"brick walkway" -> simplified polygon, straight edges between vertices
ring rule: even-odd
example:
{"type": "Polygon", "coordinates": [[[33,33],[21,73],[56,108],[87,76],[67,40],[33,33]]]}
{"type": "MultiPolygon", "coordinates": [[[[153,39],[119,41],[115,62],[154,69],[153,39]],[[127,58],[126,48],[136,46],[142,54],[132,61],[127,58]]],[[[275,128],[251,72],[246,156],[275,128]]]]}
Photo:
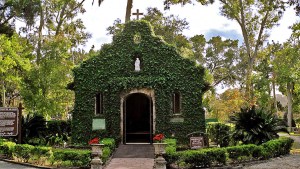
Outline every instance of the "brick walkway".
{"type": "Polygon", "coordinates": [[[105,168],[106,169],[153,169],[154,163],[154,147],[151,145],[138,145],[140,144],[132,145],[123,145],[121,144],[117,149],[112,159],[109,163],[105,168]]]}
{"type": "Polygon", "coordinates": [[[110,161],[109,165],[104,169],[153,169],[154,163],[154,159],[146,158],[114,158],[110,161]]]}

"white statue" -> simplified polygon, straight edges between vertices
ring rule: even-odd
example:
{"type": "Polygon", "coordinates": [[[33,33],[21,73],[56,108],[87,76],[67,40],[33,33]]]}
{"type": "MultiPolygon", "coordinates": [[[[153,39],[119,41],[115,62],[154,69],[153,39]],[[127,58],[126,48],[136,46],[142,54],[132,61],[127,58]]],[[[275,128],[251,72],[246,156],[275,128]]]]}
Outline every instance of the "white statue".
{"type": "Polygon", "coordinates": [[[139,58],[136,58],[135,65],[135,71],[140,71],[140,62],[139,58]]]}

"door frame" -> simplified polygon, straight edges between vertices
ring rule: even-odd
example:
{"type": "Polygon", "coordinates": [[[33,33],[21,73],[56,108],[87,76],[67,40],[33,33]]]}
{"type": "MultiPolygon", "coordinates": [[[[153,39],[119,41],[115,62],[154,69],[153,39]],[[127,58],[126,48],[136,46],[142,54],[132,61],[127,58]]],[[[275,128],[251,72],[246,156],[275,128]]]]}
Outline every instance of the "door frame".
{"type": "Polygon", "coordinates": [[[150,103],[150,140],[150,144],[152,143],[152,139],[155,129],[156,114],[155,107],[155,102],[154,91],[153,89],[143,88],[141,89],[135,89],[121,93],[120,98],[120,130],[121,128],[120,132],[121,140],[123,144],[126,144],[125,135],[125,129],[126,131],[125,122],[126,118],[125,114],[126,110],[126,100],[129,95],[136,93],[140,93],[145,95],[149,99],[150,103]],[[151,125],[152,123],[152,127],[151,125]]]}

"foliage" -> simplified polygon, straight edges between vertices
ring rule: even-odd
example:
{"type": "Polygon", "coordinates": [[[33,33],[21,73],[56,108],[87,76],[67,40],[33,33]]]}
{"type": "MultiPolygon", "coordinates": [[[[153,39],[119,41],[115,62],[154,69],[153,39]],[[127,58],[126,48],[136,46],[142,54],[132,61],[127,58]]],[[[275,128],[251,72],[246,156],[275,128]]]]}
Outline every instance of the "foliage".
{"type": "Polygon", "coordinates": [[[3,141],[5,142],[0,142],[1,153],[2,153],[8,157],[6,158],[11,158],[13,154],[14,150],[15,152],[15,147],[16,143],[7,141],[3,141]]]}
{"type": "Polygon", "coordinates": [[[218,96],[212,96],[205,99],[208,100],[208,108],[209,114],[211,118],[216,118],[221,121],[223,122],[227,122],[229,120],[229,116],[232,115],[234,114],[232,113],[239,111],[242,106],[246,104],[244,96],[244,94],[241,90],[237,89],[227,89],[227,90],[218,96]]]}
{"type": "MultiPolygon", "coordinates": [[[[5,155],[8,159],[14,156],[26,162],[42,164],[49,163],[54,166],[58,166],[81,167],[86,167],[90,165],[90,159],[91,151],[84,149],[56,149],[51,147],[35,146],[30,145],[26,144],[18,144],[4,140],[0,139],[0,154],[5,155]]],[[[108,160],[114,150],[115,146],[115,140],[110,138],[105,138],[102,140],[104,144],[102,159],[104,163],[108,160]]]]}
{"type": "Polygon", "coordinates": [[[282,125],[282,121],[278,119],[275,115],[269,112],[266,112],[262,109],[255,109],[255,107],[250,108],[252,109],[246,108],[242,108],[241,111],[230,117],[231,122],[235,124],[235,128],[233,134],[233,139],[238,140],[236,141],[241,141],[246,144],[260,144],[264,143],[268,141],[279,137],[277,133],[277,132],[282,131],[286,131],[285,126],[282,125]]]}
{"type": "Polygon", "coordinates": [[[44,138],[45,136],[45,131],[47,130],[46,125],[46,121],[44,117],[39,115],[28,115],[28,116],[22,119],[22,141],[26,143],[31,139],[34,138],[44,138]]]}
{"type": "Polygon", "coordinates": [[[219,123],[209,123],[207,127],[207,132],[210,140],[214,142],[221,147],[227,147],[229,145],[230,139],[230,127],[225,124],[219,123]]]}
{"type": "Polygon", "coordinates": [[[82,21],[77,16],[78,14],[86,12],[83,6],[84,0],[79,1],[73,0],[52,0],[38,1],[34,0],[37,10],[33,18],[35,22],[32,24],[21,28],[22,31],[26,36],[31,45],[35,47],[34,58],[31,71],[26,75],[22,84],[21,94],[24,101],[27,112],[34,112],[43,115],[47,115],[58,118],[65,118],[72,107],[73,99],[74,97],[72,92],[67,90],[66,87],[72,80],[71,70],[75,64],[79,64],[87,55],[82,50],[79,46],[85,44],[90,35],[85,32],[85,27],[82,21]]]}
{"type": "Polygon", "coordinates": [[[15,150],[13,154],[18,158],[22,159],[23,161],[27,163],[29,160],[32,154],[31,152],[33,151],[34,147],[34,146],[27,144],[16,144],[15,146],[15,150]]]}
{"type": "Polygon", "coordinates": [[[205,126],[204,119],[204,113],[201,107],[201,102],[203,93],[207,85],[203,79],[205,73],[203,68],[188,60],[183,58],[177,53],[175,48],[165,43],[153,34],[152,28],[148,22],[142,21],[136,21],[127,23],[124,30],[121,34],[115,36],[112,44],[105,45],[101,50],[99,55],[92,58],[82,63],[79,67],[74,70],[75,79],[74,80],[76,97],[72,123],[72,141],[75,143],[87,143],[89,139],[98,136],[104,137],[109,136],[119,140],[120,134],[120,101],[119,94],[137,88],[146,88],[155,90],[156,120],[156,132],[163,133],[169,137],[173,132],[180,141],[184,140],[186,134],[196,131],[204,131],[205,126]],[[181,115],[184,119],[184,123],[171,123],[172,111],[170,108],[174,91],[180,92],[182,99],[182,110],[181,115]],[[102,116],[96,117],[94,111],[94,94],[102,92],[104,98],[103,103],[104,111],[102,116]],[[96,131],[92,131],[92,118],[105,118],[106,122],[106,130],[96,131]],[[141,60],[141,72],[134,72],[134,60],[138,55],[141,60]],[[141,43],[134,43],[133,38],[137,32],[141,35],[141,43]]]}
{"type": "MultiPolygon", "coordinates": [[[[71,135],[71,122],[70,120],[66,121],[62,120],[50,120],[52,121],[47,121],[47,134],[46,138],[49,145],[55,145],[50,143],[49,142],[49,141],[55,139],[59,138],[61,141],[58,142],[62,143],[60,142],[68,142],[69,138],[71,135]]],[[[54,143],[53,141],[52,143],[54,143]]]]}
{"type": "Polygon", "coordinates": [[[68,149],[53,149],[53,153],[54,159],[59,167],[61,165],[66,161],[70,161],[72,163],[69,165],[74,166],[88,166],[90,162],[90,150],[69,149],[68,149]]]}
{"type": "Polygon", "coordinates": [[[281,138],[279,139],[271,140],[261,145],[257,145],[251,144],[235,146],[223,148],[213,148],[194,150],[189,150],[177,152],[170,151],[166,151],[167,153],[165,156],[168,163],[176,163],[178,164],[183,163],[190,168],[224,166],[225,164],[232,163],[247,161],[255,160],[266,159],[273,157],[277,157],[283,155],[289,154],[293,141],[293,139],[289,138],[281,138]],[[169,158],[171,157],[177,157],[175,158],[169,158]]]}
{"type": "Polygon", "coordinates": [[[222,148],[213,148],[211,149],[204,149],[200,151],[188,150],[183,153],[182,154],[182,159],[185,163],[189,164],[190,168],[201,167],[212,167],[213,163],[215,166],[224,165],[225,165],[226,161],[226,150],[222,148]]]}
{"type": "Polygon", "coordinates": [[[105,147],[109,147],[109,148],[112,152],[116,147],[116,143],[114,139],[112,138],[103,138],[100,142],[100,143],[105,145],[105,147]]]}
{"type": "Polygon", "coordinates": [[[31,46],[27,43],[25,39],[14,33],[10,38],[4,35],[0,35],[0,47],[1,45],[0,52],[0,89],[1,103],[2,107],[9,106],[17,106],[13,104],[15,99],[19,96],[20,85],[23,80],[23,76],[32,68],[30,62],[32,58],[31,51],[31,46]]]}

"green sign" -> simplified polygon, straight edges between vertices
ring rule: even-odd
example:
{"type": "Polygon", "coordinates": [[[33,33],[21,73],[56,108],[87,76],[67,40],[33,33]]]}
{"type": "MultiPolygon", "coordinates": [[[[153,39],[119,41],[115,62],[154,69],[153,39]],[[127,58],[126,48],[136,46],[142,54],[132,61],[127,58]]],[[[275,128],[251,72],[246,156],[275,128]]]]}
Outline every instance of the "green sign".
{"type": "Polygon", "coordinates": [[[97,130],[106,129],[105,120],[106,119],[93,119],[92,128],[93,130],[97,130]]]}

